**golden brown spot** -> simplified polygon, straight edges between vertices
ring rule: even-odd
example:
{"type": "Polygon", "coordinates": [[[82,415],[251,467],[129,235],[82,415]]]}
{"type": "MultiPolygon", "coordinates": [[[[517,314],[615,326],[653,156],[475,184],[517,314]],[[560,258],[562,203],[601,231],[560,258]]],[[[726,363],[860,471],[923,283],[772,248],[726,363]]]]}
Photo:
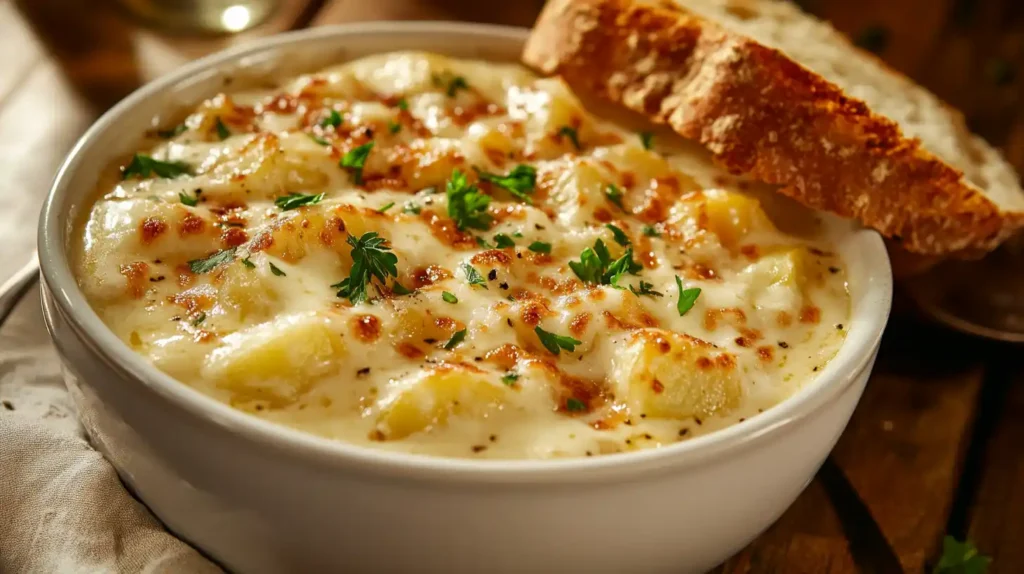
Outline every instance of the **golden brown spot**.
{"type": "Polygon", "coordinates": [[[742,336],[735,338],[735,342],[738,346],[743,347],[747,347],[751,345],[751,341],[748,339],[742,336]]]}
{"type": "Polygon", "coordinates": [[[656,378],[652,380],[651,386],[654,393],[659,394],[663,393],[665,388],[663,384],[656,378]]]}
{"type": "Polygon", "coordinates": [[[377,176],[370,176],[363,180],[362,186],[368,190],[375,191],[380,189],[403,190],[409,187],[408,182],[404,179],[399,177],[377,176]]]}
{"type": "Polygon", "coordinates": [[[636,181],[636,175],[629,171],[620,173],[620,182],[622,186],[626,188],[630,188],[635,185],[636,181]]]}
{"type": "Polygon", "coordinates": [[[506,154],[501,150],[489,147],[481,147],[490,162],[500,168],[504,166],[506,161],[506,154]]]}
{"type": "Polygon", "coordinates": [[[596,421],[590,425],[596,430],[611,430],[616,428],[628,419],[625,412],[619,411],[613,411],[603,418],[596,421]]]}
{"type": "Polygon", "coordinates": [[[505,344],[487,352],[484,356],[485,360],[494,364],[500,368],[508,370],[515,366],[519,359],[524,354],[521,348],[512,344],[505,344]]]}
{"type": "Polygon", "coordinates": [[[354,317],[352,321],[353,331],[356,337],[365,343],[369,343],[378,339],[381,333],[382,327],[379,319],[373,315],[366,314],[354,317]]]}
{"type": "Polygon", "coordinates": [[[702,356],[696,359],[696,364],[699,369],[706,370],[711,369],[714,365],[714,361],[708,357],[702,356]]]}
{"type": "Polygon", "coordinates": [[[589,413],[604,402],[604,387],[601,381],[585,379],[571,376],[555,368],[558,376],[558,385],[553,389],[560,413],[579,414],[589,413]],[[569,399],[574,399],[584,405],[583,411],[569,411],[569,399]]]}
{"type": "Polygon", "coordinates": [[[187,264],[180,264],[175,269],[178,275],[178,285],[183,288],[189,287],[194,281],[195,275],[187,264]]]}
{"type": "Polygon", "coordinates": [[[671,343],[663,337],[659,336],[655,339],[655,343],[660,353],[665,354],[669,353],[671,350],[671,343]]]}
{"type": "Polygon", "coordinates": [[[443,331],[450,333],[454,333],[458,328],[458,323],[454,319],[447,317],[438,317],[434,319],[434,326],[443,331]]]}
{"type": "Polygon", "coordinates": [[[414,359],[420,358],[424,356],[424,352],[417,346],[409,342],[401,342],[395,346],[396,351],[407,358],[414,359]]]}
{"type": "Polygon", "coordinates": [[[547,307],[546,303],[536,300],[529,300],[520,303],[520,320],[527,325],[531,327],[536,327],[544,317],[552,316],[555,314],[547,307]]]}
{"type": "Polygon", "coordinates": [[[250,245],[249,250],[253,253],[266,250],[272,246],[274,242],[273,234],[268,230],[264,230],[257,234],[250,245]]]}
{"type": "Polygon", "coordinates": [[[605,223],[611,222],[614,218],[612,214],[608,210],[604,208],[596,208],[594,211],[594,217],[598,222],[605,223]]]}
{"type": "Polygon", "coordinates": [[[721,308],[719,309],[709,309],[705,311],[704,321],[703,321],[705,329],[712,331],[717,328],[719,320],[725,320],[726,323],[731,325],[740,330],[746,323],[746,316],[743,310],[738,308],[721,308]]]}
{"type": "Polygon", "coordinates": [[[432,285],[436,283],[452,277],[451,272],[441,267],[434,265],[417,268],[412,271],[411,280],[414,288],[420,288],[425,286],[432,285]]]}
{"type": "Polygon", "coordinates": [[[772,362],[774,354],[774,349],[769,346],[762,346],[757,348],[757,352],[759,359],[764,362],[772,362]]]}
{"type": "Polygon", "coordinates": [[[692,279],[707,280],[711,280],[716,278],[717,274],[713,269],[706,265],[701,263],[695,263],[687,269],[687,276],[692,279]]]}
{"type": "Polygon", "coordinates": [[[800,310],[799,319],[800,322],[806,324],[816,324],[820,322],[821,311],[818,307],[811,305],[806,305],[800,310]]]}
{"type": "Polygon", "coordinates": [[[149,217],[141,222],[139,230],[142,244],[147,245],[151,243],[166,231],[167,227],[166,223],[161,219],[153,217],[149,217]]]}
{"type": "Polygon", "coordinates": [[[120,274],[126,278],[128,293],[135,299],[141,298],[145,292],[149,269],[149,265],[144,262],[136,262],[122,265],[119,268],[120,274]]]}
{"type": "Polygon", "coordinates": [[[199,330],[193,335],[193,340],[198,343],[207,343],[212,341],[217,337],[213,332],[206,330],[199,330]]]}
{"type": "Polygon", "coordinates": [[[580,336],[585,332],[591,318],[590,313],[581,313],[573,317],[568,328],[573,335],[580,336]]]}
{"type": "Polygon", "coordinates": [[[759,249],[756,245],[750,244],[748,245],[744,245],[740,247],[740,253],[748,259],[752,261],[756,261],[760,257],[759,249]]]}
{"type": "Polygon", "coordinates": [[[491,266],[499,265],[507,267],[512,263],[512,257],[506,251],[497,249],[490,249],[480,252],[472,257],[471,262],[476,265],[491,266]]]}
{"type": "Polygon", "coordinates": [[[224,248],[236,247],[245,243],[248,239],[248,235],[244,229],[233,227],[228,227],[222,231],[220,240],[224,248]]]}
{"type": "Polygon", "coordinates": [[[779,311],[776,316],[776,320],[777,324],[781,327],[788,327],[792,325],[793,319],[791,315],[787,312],[783,311],[779,311]]]}
{"type": "Polygon", "coordinates": [[[467,250],[476,248],[477,244],[475,239],[471,234],[460,231],[453,220],[440,216],[435,213],[427,211],[422,211],[421,218],[428,226],[433,236],[441,242],[450,247],[454,248],[467,250]]]}
{"type": "Polygon", "coordinates": [[[168,301],[173,304],[183,307],[187,312],[191,314],[208,309],[212,306],[213,300],[210,294],[189,290],[168,297],[168,301]]]}

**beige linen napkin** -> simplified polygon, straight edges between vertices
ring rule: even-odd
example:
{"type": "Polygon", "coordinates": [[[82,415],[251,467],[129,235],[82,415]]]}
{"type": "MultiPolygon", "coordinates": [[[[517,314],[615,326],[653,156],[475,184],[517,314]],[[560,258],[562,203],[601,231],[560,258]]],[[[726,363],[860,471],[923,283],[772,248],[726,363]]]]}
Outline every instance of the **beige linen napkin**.
{"type": "Polygon", "coordinates": [[[89,573],[213,573],[222,571],[198,553],[166,531],[150,512],[125,489],[111,465],[87,443],[60,376],[58,358],[43,325],[37,289],[27,295],[0,329],[0,574],[89,573]]]}

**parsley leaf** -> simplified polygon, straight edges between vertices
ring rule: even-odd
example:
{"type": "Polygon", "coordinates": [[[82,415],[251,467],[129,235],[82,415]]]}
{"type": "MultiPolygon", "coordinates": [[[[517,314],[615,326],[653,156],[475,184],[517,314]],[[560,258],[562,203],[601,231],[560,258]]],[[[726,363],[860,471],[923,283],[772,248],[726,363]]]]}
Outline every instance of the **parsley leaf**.
{"type": "Polygon", "coordinates": [[[284,211],[293,210],[304,206],[316,204],[323,200],[325,193],[316,194],[316,195],[296,193],[292,193],[285,196],[279,197],[275,199],[275,205],[284,211]]]}
{"type": "Polygon", "coordinates": [[[446,91],[447,97],[454,97],[459,89],[468,90],[469,86],[464,77],[460,76],[454,76],[449,81],[446,91]]]}
{"type": "Polygon", "coordinates": [[[332,127],[337,128],[342,124],[343,119],[340,113],[336,110],[330,109],[327,116],[322,119],[319,124],[322,128],[332,127]]]}
{"type": "Polygon", "coordinates": [[[532,166],[520,164],[506,175],[492,174],[475,168],[481,180],[490,182],[504,189],[517,198],[527,203],[532,205],[532,201],[529,196],[534,190],[536,183],[536,169],[532,166]]]}
{"type": "Polygon", "coordinates": [[[628,237],[623,230],[618,227],[614,225],[609,223],[604,226],[611,231],[613,235],[615,242],[624,247],[630,245],[630,241],[628,237]]]}
{"type": "Polygon", "coordinates": [[[497,248],[509,248],[515,246],[513,239],[507,235],[502,233],[494,235],[494,240],[497,248]]]}
{"type": "Polygon", "coordinates": [[[411,214],[416,215],[420,214],[422,209],[421,206],[413,202],[407,202],[403,207],[403,213],[411,214]]]}
{"type": "Polygon", "coordinates": [[[354,182],[358,185],[362,183],[362,171],[366,160],[375,143],[373,140],[367,143],[356,147],[345,154],[339,162],[339,166],[343,168],[348,168],[352,170],[354,182]]]}
{"type": "Polygon", "coordinates": [[[642,230],[643,234],[648,237],[660,237],[661,233],[653,226],[649,225],[645,225],[642,230]]]}
{"type": "Polygon", "coordinates": [[[488,230],[493,219],[486,211],[492,199],[483,193],[474,185],[468,183],[465,174],[456,169],[452,174],[446,185],[446,193],[448,201],[448,214],[455,222],[459,230],[470,228],[488,230]]]}
{"type": "Polygon", "coordinates": [[[286,273],[271,262],[268,262],[270,270],[275,276],[279,276],[281,277],[286,276],[286,273]]]}
{"type": "Polygon", "coordinates": [[[570,126],[562,126],[558,132],[558,137],[567,137],[572,143],[576,150],[582,150],[578,137],[578,131],[570,126]]]}
{"type": "Polygon", "coordinates": [[[368,232],[357,239],[351,235],[347,238],[347,243],[352,246],[351,254],[353,265],[349,277],[332,287],[339,289],[336,296],[347,298],[353,303],[359,303],[367,300],[367,287],[375,276],[381,283],[385,283],[388,276],[397,277],[397,257],[386,244],[386,239],[379,236],[377,232],[368,232]]]}
{"type": "Polygon", "coordinates": [[[414,291],[406,288],[398,282],[394,281],[391,288],[392,293],[399,295],[408,295],[413,293],[414,291]]]}
{"type": "Polygon", "coordinates": [[[676,275],[675,279],[679,293],[679,298],[677,302],[677,310],[680,316],[684,316],[694,305],[701,292],[701,288],[690,288],[684,289],[680,278],[676,275]]]}
{"type": "Polygon", "coordinates": [[[467,281],[472,285],[479,285],[488,290],[488,287],[484,278],[473,266],[467,263],[463,263],[461,268],[466,277],[467,281]]]}
{"type": "Polygon", "coordinates": [[[156,132],[159,137],[165,139],[171,139],[179,135],[188,129],[186,124],[182,123],[170,129],[164,130],[159,130],[156,132]]]}
{"type": "Polygon", "coordinates": [[[191,322],[192,326],[197,327],[204,322],[207,316],[204,310],[191,322]]]}
{"type": "Polygon", "coordinates": [[[216,117],[215,127],[216,133],[220,140],[224,140],[231,136],[231,133],[227,126],[225,125],[220,117],[216,117]]]}
{"type": "Polygon", "coordinates": [[[535,241],[528,246],[528,249],[533,252],[539,253],[550,254],[552,249],[552,244],[538,241],[535,241]]]}
{"type": "Polygon", "coordinates": [[[501,378],[502,383],[508,386],[514,386],[517,380],[521,376],[515,373],[509,372],[501,378]]]}
{"type": "Polygon", "coordinates": [[[554,355],[559,355],[561,349],[571,352],[575,352],[575,346],[583,343],[571,337],[567,336],[561,336],[544,330],[537,325],[534,330],[544,347],[554,355]]]}
{"type": "Polygon", "coordinates": [[[402,125],[394,121],[390,121],[387,126],[389,133],[394,134],[398,133],[402,129],[402,125]]]}
{"type": "Polygon", "coordinates": [[[385,213],[395,205],[395,202],[392,201],[383,206],[377,210],[380,213],[385,213]]]}
{"type": "Polygon", "coordinates": [[[127,179],[132,176],[138,176],[141,178],[147,178],[154,174],[159,177],[164,178],[173,178],[185,174],[190,174],[191,170],[190,166],[183,162],[174,161],[170,162],[158,160],[143,154],[135,154],[129,164],[122,168],[122,178],[127,179]]]}
{"type": "Polygon", "coordinates": [[[400,110],[404,111],[407,111],[409,107],[408,102],[406,98],[402,98],[397,102],[397,106],[400,110]]]}
{"type": "Polygon", "coordinates": [[[241,260],[241,261],[244,266],[250,269],[255,269],[256,265],[251,261],[249,257],[247,257],[241,260]]]}
{"type": "Polygon", "coordinates": [[[639,137],[644,148],[644,149],[648,150],[652,149],[653,132],[644,131],[639,133],[639,137]]]}
{"type": "Polygon", "coordinates": [[[443,348],[446,350],[451,350],[453,349],[464,341],[466,337],[467,331],[466,329],[462,329],[462,330],[455,332],[449,340],[444,344],[443,348]]]}
{"type": "Polygon", "coordinates": [[[582,252],[580,261],[572,261],[568,263],[573,272],[584,282],[595,284],[603,284],[618,287],[617,282],[625,273],[636,274],[643,268],[634,261],[632,249],[627,249],[621,257],[613,261],[607,248],[602,240],[598,239],[595,243],[593,248],[587,248],[582,252]]]}
{"type": "Polygon", "coordinates": [[[629,290],[638,297],[644,295],[655,297],[662,297],[663,293],[653,290],[653,284],[641,280],[638,289],[630,285],[629,290]]]}
{"type": "Polygon", "coordinates": [[[322,146],[329,146],[331,145],[329,141],[312,133],[308,133],[309,137],[316,143],[322,146]]]}
{"type": "Polygon", "coordinates": [[[605,193],[606,197],[613,203],[621,209],[624,209],[622,200],[623,196],[623,192],[619,188],[613,184],[608,184],[605,193]]]}
{"type": "Polygon", "coordinates": [[[970,541],[958,542],[953,536],[946,536],[943,541],[943,551],[940,560],[933,570],[933,574],[985,574],[992,559],[980,554],[977,548],[970,541]]]}
{"type": "Polygon", "coordinates": [[[221,265],[229,262],[233,260],[237,247],[221,250],[203,259],[192,260],[188,261],[189,268],[193,273],[200,274],[206,273],[221,265]]]}
{"type": "Polygon", "coordinates": [[[193,207],[197,206],[199,199],[199,193],[198,190],[194,198],[189,196],[183,192],[179,192],[179,198],[181,203],[185,205],[193,207]]]}
{"type": "Polygon", "coordinates": [[[446,303],[454,304],[458,303],[458,298],[453,294],[445,290],[442,294],[442,298],[446,303]]]}
{"type": "Polygon", "coordinates": [[[572,412],[580,412],[586,410],[586,404],[582,401],[574,397],[571,397],[566,400],[565,406],[567,411],[572,412]]]}

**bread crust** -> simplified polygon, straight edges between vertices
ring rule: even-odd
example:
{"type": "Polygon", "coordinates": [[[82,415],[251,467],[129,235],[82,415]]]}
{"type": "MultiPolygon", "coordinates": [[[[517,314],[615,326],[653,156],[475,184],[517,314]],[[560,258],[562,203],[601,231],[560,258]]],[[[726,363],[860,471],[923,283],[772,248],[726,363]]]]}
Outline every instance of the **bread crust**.
{"type": "Polygon", "coordinates": [[[550,0],[541,14],[525,47],[522,61],[544,73],[562,75],[567,81],[646,115],[654,122],[668,124],[683,137],[698,141],[714,153],[717,161],[730,171],[780,186],[780,192],[814,208],[861,220],[910,252],[927,255],[976,255],[989,251],[1024,225],[1024,213],[1005,213],[961,173],[921,147],[919,140],[904,137],[895,122],[872,113],[863,102],[846,96],[838,87],[798,64],[780,52],[678,8],[637,4],[629,0],[550,0]]]}

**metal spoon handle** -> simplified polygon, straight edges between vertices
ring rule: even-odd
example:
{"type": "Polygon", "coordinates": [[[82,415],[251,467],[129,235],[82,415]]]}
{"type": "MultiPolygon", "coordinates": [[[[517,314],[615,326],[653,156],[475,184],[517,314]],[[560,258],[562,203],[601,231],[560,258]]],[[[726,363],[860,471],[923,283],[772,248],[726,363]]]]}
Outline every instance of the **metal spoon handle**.
{"type": "Polygon", "coordinates": [[[0,286],[0,325],[3,324],[15,306],[39,277],[39,268],[37,256],[34,252],[32,259],[0,286]]]}

